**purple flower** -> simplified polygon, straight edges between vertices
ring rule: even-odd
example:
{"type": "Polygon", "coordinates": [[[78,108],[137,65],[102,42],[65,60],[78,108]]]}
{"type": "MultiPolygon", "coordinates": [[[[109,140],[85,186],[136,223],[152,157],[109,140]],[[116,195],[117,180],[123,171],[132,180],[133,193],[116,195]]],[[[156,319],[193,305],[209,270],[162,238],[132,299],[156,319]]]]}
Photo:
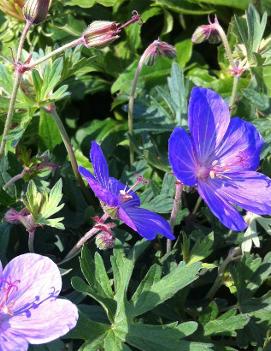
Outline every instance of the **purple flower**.
{"type": "Polygon", "coordinates": [[[85,177],[96,196],[98,197],[104,210],[113,218],[117,218],[121,220],[131,228],[142,236],[149,240],[155,239],[156,235],[161,234],[170,239],[174,239],[169,223],[162,217],[148,210],[139,207],[140,205],[140,200],[139,198],[132,189],[141,181],[139,180],[131,189],[116,179],[109,176],[108,166],[106,160],[100,147],[96,142],[92,142],[90,153],[90,157],[93,166],[95,177],[89,171],[82,167],[79,167],[79,172],[85,177]]]}
{"type": "Polygon", "coordinates": [[[62,284],[61,276],[58,268],[54,262],[48,258],[34,253],[26,253],[15,258],[3,269],[0,261],[0,351],[24,351],[28,349],[28,344],[40,344],[49,342],[65,334],[76,325],[78,317],[78,312],[76,306],[67,300],[57,298],[61,290],[62,284]]]}
{"type": "Polygon", "coordinates": [[[248,226],[235,207],[238,206],[248,211],[261,215],[271,214],[271,179],[255,171],[259,167],[260,155],[263,144],[262,137],[253,125],[237,117],[231,118],[228,105],[218,94],[211,90],[203,88],[193,88],[189,105],[189,116],[188,120],[190,135],[182,128],[175,128],[169,140],[169,160],[176,177],[185,184],[191,186],[197,186],[199,193],[215,216],[227,227],[233,230],[242,231],[248,226]]]}

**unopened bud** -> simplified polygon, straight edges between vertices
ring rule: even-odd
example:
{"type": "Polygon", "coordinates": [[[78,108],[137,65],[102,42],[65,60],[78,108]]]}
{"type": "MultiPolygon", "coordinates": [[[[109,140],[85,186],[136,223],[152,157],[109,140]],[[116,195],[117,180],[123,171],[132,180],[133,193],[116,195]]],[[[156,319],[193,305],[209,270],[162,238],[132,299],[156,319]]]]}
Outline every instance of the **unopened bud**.
{"type": "Polygon", "coordinates": [[[47,16],[50,3],[50,0],[27,0],[23,8],[23,13],[26,20],[34,24],[38,24],[42,22],[46,19],[47,16]]]}
{"type": "Polygon", "coordinates": [[[198,27],[195,31],[192,36],[192,42],[195,44],[199,44],[207,40],[211,43],[214,44],[218,43],[221,41],[218,30],[217,31],[219,24],[217,17],[215,17],[214,22],[211,22],[210,17],[209,20],[208,19],[209,23],[208,25],[202,25],[198,27]]]}
{"type": "Polygon", "coordinates": [[[147,65],[153,65],[155,61],[158,56],[164,56],[172,58],[176,56],[176,49],[171,45],[166,42],[162,41],[158,40],[156,40],[147,47],[140,59],[141,63],[147,65]]]}
{"type": "Polygon", "coordinates": [[[105,250],[113,248],[115,243],[115,239],[111,232],[104,231],[100,233],[96,236],[95,244],[96,243],[97,248],[98,248],[101,250],[105,250]]]}
{"type": "Polygon", "coordinates": [[[16,224],[20,223],[20,219],[22,215],[20,210],[20,212],[19,212],[13,208],[11,208],[5,213],[4,217],[5,221],[12,224],[16,224]]]}
{"type": "Polygon", "coordinates": [[[116,22],[108,21],[96,21],[92,22],[82,34],[82,41],[84,45],[88,48],[93,47],[103,47],[109,44],[118,39],[120,34],[122,30],[131,24],[135,23],[140,21],[140,16],[137,11],[133,11],[131,19],[124,23],[125,24],[120,24],[116,22]]]}
{"type": "Polygon", "coordinates": [[[115,22],[105,21],[93,21],[87,28],[83,33],[84,45],[89,48],[92,47],[102,47],[107,45],[119,38],[120,29],[119,31],[118,26],[119,25],[115,22]]]}

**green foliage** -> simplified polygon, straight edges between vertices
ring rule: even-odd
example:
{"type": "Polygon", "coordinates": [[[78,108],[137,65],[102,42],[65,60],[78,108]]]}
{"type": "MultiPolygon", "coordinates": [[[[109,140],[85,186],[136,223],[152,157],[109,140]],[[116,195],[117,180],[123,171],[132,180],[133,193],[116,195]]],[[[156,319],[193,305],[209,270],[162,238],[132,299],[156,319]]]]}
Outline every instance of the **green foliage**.
{"type": "MultiPolygon", "coordinates": [[[[32,216],[37,228],[35,236],[35,250],[60,262],[81,237],[95,224],[93,217],[102,215],[100,204],[88,190],[80,188],[72,170],[61,134],[50,112],[55,107],[70,139],[78,165],[93,171],[89,158],[90,141],[95,140],[101,144],[109,164],[110,174],[131,186],[140,174],[150,181],[147,185],[136,188],[142,207],[158,213],[169,220],[173,205],[176,181],[168,162],[168,139],[173,129],[178,125],[186,129],[188,124],[188,102],[192,86],[201,86],[213,89],[229,102],[232,96],[233,78],[223,45],[206,42],[198,46],[193,44],[191,38],[194,31],[216,15],[228,38],[235,66],[245,68],[238,80],[235,103],[230,113],[254,124],[264,137],[265,143],[261,157],[260,171],[271,177],[271,48],[270,25],[271,6],[269,0],[250,1],[246,0],[80,0],[53,0],[47,20],[41,25],[31,28],[24,46],[22,63],[32,54],[31,63],[80,36],[87,26],[94,20],[114,21],[121,24],[129,20],[134,9],[141,14],[142,23],[127,27],[112,45],[97,49],[78,46],[52,58],[24,73],[15,104],[15,111],[7,140],[6,154],[0,161],[0,259],[3,264],[27,250],[26,230],[18,223],[7,223],[4,216],[9,209],[22,210],[22,203],[32,216]],[[139,76],[134,107],[134,132],[131,139],[135,152],[135,162],[129,163],[127,108],[132,83],[140,57],[148,45],[158,38],[175,46],[177,54],[176,58],[158,57],[153,66],[144,66],[139,76]]],[[[271,226],[270,217],[247,213],[248,229],[242,233],[231,232],[217,222],[204,203],[195,208],[198,199],[194,188],[185,187],[173,230],[177,238],[170,253],[166,254],[166,241],[160,237],[151,242],[140,240],[135,232],[122,224],[112,228],[116,241],[114,251],[98,252],[91,241],[82,249],[79,268],[77,257],[61,266],[63,281],[62,295],[78,305],[80,317],[77,327],[65,337],[44,345],[31,345],[29,351],[56,351],[67,349],[74,351],[230,351],[245,350],[268,351],[270,347],[271,311],[270,279],[271,269],[270,242],[271,226]],[[241,258],[232,261],[220,272],[230,249],[240,247],[245,251],[241,258]],[[219,277],[219,285],[214,298],[209,299],[207,294],[219,277]]],[[[15,56],[23,24],[2,7],[0,15],[0,130],[3,130],[14,81],[14,66],[10,48],[15,56]]]]}
{"type": "MultiPolygon", "coordinates": [[[[73,278],[72,283],[75,289],[90,296],[103,306],[111,325],[105,325],[95,324],[97,337],[89,339],[87,330],[94,322],[81,323],[72,334],[74,337],[83,338],[85,343],[81,350],[90,350],[99,346],[107,350],[122,350],[125,342],[142,350],[175,350],[183,347],[197,350],[198,344],[181,340],[186,336],[194,333],[197,328],[197,323],[193,322],[177,323],[162,325],[153,325],[145,324],[135,318],[155,308],[175,295],[179,291],[187,286],[197,279],[197,274],[200,268],[200,264],[196,263],[188,266],[183,263],[177,265],[167,274],[162,276],[162,271],[160,265],[153,265],[135,291],[130,299],[127,295],[130,281],[139,250],[143,252],[146,246],[144,239],[126,254],[121,247],[121,243],[117,242],[114,254],[111,258],[114,285],[113,287],[107,273],[101,256],[97,253],[92,257],[86,247],[82,250],[81,263],[81,268],[88,285],[79,277],[73,278]],[[163,337],[158,342],[157,336],[163,337]]],[[[204,345],[207,351],[209,345],[204,345]]]]}
{"type": "Polygon", "coordinates": [[[33,180],[31,180],[28,185],[26,193],[23,199],[23,202],[28,211],[31,213],[36,224],[45,225],[59,229],[64,229],[64,225],[61,223],[64,217],[54,218],[49,218],[58,212],[63,208],[64,204],[59,204],[62,199],[62,180],[60,179],[53,187],[50,191],[44,188],[42,192],[39,192],[33,180]]]}

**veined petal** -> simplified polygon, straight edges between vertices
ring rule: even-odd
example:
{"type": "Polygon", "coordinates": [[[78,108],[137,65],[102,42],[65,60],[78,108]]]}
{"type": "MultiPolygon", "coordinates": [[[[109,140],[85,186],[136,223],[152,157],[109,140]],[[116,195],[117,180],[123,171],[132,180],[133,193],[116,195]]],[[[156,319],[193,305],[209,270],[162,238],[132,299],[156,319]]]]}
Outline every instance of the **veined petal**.
{"type": "Polygon", "coordinates": [[[253,213],[261,215],[266,215],[271,214],[271,179],[260,173],[252,171],[243,171],[245,172],[231,173],[227,174],[227,177],[220,179],[214,179],[216,184],[217,192],[222,196],[226,198],[231,202],[253,213]]]}
{"type": "Polygon", "coordinates": [[[171,228],[168,222],[162,217],[157,214],[143,208],[126,206],[119,207],[118,215],[121,220],[134,230],[138,232],[140,235],[149,240],[152,240],[159,234],[163,235],[169,239],[174,240],[175,238],[172,233],[171,228]]]}
{"type": "Polygon", "coordinates": [[[133,191],[128,189],[131,189],[116,179],[112,177],[110,177],[109,180],[109,190],[118,197],[119,204],[123,203],[124,202],[128,205],[129,203],[129,206],[140,206],[140,200],[136,193],[133,191]],[[121,192],[121,191],[125,190],[128,195],[132,197],[131,198],[127,200],[122,199],[121,192]]]}
{"type": "Polygon", "coordinates": [[[105,158],[102,150],[100,146],[94,141],[91,144],[90,158],[93,165],[95,176],[100,184],[104,187],[106,188],[108,187],[109,173],[107,162],[105,158]]]}
{"type": "Polygon", "coordinates": [[[230,122],[230,114],[228,104],[216,93],[209,89],[196,87],[198,88],[193,88],[190,99],[189,106],[189,117],[188,122],[193,141],[193,144],[199,159],[203,165],[212,156],[217,146],[219,145],[225,134],[230,122]]]}
{"type": "Polygon", "coordinates": [[[28,349],[28,342],[21,336],[14,332],[9,328],[10,329],[8,329],[4,331],[0,331],[0,351],[27,351],[28,349]]]}
{"type": "Polygon", "coordinates": [[[260,160],[260,155],[262,147],[264,142],[260,134],[254,125],[239,118],[237,117],[231,119],[228,129],[221,143],[218,147],[216,151],[216,157],[219,163],[229,167],[229,172],[241,171],[246,170],[256,170],[259,164],[260,160]]]}
{"type": "Polygon", "coordinates": [[[235,231],[241,231],[245,229],[247,225],[243,218],[233,206],[227,201],[228,199],[223,197],[217,190],[216,185],[213,181],[205,182],[198,182],[198,191],[200,195],[206,203],[212,212],[219,220],[223,224],[228,228],[235,231]]]}
{"type": "Polygon", "coordinates": [[[99,199],[109,206],[115,207],[118,203],[118,197],[114,194],[108,189],[109,185],[107,183],[107,187],[103,187],[94,177],[88,170],[83,167],[79,166],[78,170],[79,170],[80,174],[86,179],[89,185],[98,199],[99,199]]]}
{"type": "Polygon", "coordinates": [[[31,344],[40,344],[49,342],[58,338],[68,333],[76,325],[78,318],[78,311],[76,306],[70,301],[62,299],[52,300],[48,300],[31,311],[31,315],[29,318],[24,314],[12,317],[9,321],[11,330],[15,333],[19,334],[31,344]]]}
{"type": "MultiPolygon", "coordinates": [[[[14,288],[10,294],[7,302],[12,304],[12,308],[13,314],[27,313],[34,306],[48,300],[53,296],[56,297],[60,293],[62,286],[62,281],[59,269],[53,261],[47,257],[32,253],[28,253],[16,257],[8,263],[8,265],[4,268],[2,276],[3,281],[13,283],[18,289],[14,288]]],[[[3,288],[2,285],[0,290],[3,288]]]]}
{"type": "Polygon", "coordinates": [[[175,176],[186,185],[192,186],[196,184],[197,180],[195,176],[196,168],[197,164],[195,156],[191,138],[186,132],[183,128],[176,127],[174,130],[169,139],[169,161],[175,176]]]}

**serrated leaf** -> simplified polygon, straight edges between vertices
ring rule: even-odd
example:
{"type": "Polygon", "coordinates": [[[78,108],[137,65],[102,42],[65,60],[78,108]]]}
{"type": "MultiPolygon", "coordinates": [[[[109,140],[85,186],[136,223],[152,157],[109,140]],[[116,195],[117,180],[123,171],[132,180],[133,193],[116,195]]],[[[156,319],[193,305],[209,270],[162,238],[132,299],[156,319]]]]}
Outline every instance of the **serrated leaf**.
{"type": "Polygon", "coordinates": [[[206,258],[211,254],[213,250],[214,238],[214,233],[212,232],[206,236],[202,239],[198,239],[194,245],[190,253],[189,264],[192,263],[204,260],[206,258]]]}
{"type": "Polygon", "coordinates": [[[246,314],[237,314],[239,315],[229,317],[225,319],[220,317],[220,319],[212,320],[205,324],[204,327],[204,333],[206,336],[216,334],[230,334],[235,331],[241,329],[248,323],[250,319],[248,315],[246,314]]]}
{"type": "Polygon", "coordinates": [[[153,281],[153,284],[136,299],[134,299],[134,307],[131,313],[136,316],[143,314],[152,309],[173,296],[180,290],[190,284],[197,279],[197,275],[201,267],[201,263],[195,263],[191,265],[185,265],[182,261],[178,266],[171,270],[171,272],[163,277],[158,281],[153,281]]]}

